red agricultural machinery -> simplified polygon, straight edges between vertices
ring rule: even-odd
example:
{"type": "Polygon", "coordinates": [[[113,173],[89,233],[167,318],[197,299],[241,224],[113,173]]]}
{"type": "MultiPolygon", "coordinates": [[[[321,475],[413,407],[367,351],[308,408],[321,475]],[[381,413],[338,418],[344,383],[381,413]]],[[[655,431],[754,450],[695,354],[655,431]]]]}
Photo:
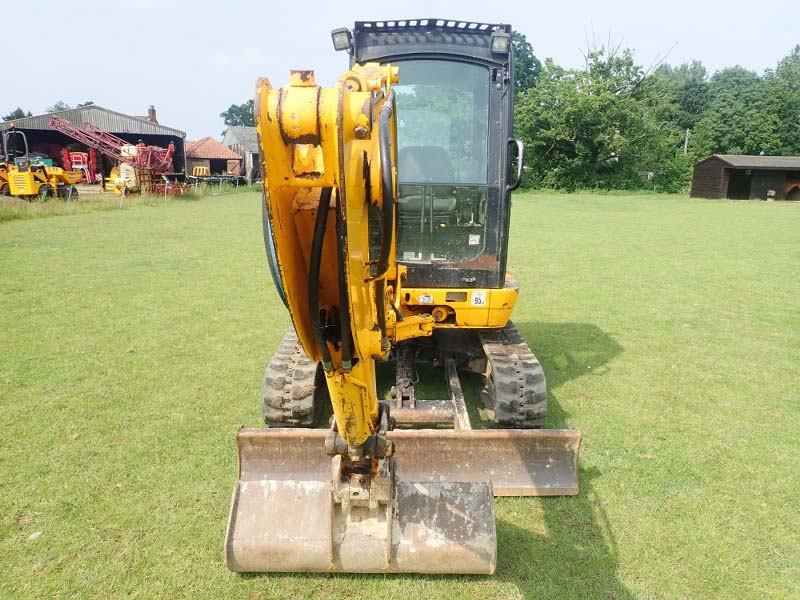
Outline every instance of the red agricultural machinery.
{"type": "Polygon", "coordinates": [[[87,122],[79,127],[61,117],[53,116],[48,124],[58,131],[80,142],[89,148],[99,152],[122,165],[127,165],[128,169],[120,168],[118,177],[113,178],[115,187],[131,191],[143,189],[152,193],[162,193],[164,184],[161,176],[173,171],[172,159],[175,152],[175,146],[171,142],[166,149],[141,143],[132,144],[87,122]]]}

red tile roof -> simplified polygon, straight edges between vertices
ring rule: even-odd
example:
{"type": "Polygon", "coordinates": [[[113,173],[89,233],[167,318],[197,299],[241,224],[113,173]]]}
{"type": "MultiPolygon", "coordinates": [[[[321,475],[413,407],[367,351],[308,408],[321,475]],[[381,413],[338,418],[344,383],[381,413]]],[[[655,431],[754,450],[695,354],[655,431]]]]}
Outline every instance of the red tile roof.
{"type": "Polygon", "coordinates": [[[185,152],[187,158],[206,159],[215,159],[242,160],[241,156],[232,150],[210,136],[208,136],[197,141],[185,141],[185,152]]]}

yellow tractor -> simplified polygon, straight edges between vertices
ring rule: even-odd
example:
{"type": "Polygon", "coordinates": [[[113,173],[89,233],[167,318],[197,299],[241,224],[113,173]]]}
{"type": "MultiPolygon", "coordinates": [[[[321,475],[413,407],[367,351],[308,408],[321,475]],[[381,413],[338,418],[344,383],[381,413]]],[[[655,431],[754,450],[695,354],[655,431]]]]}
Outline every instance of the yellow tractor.
{"type": "Polygon", "coordinates": [[[577,495],[577,465],[581,434],[575,430],[542,430],[548,400],[543,369],[510,320],[520,289],[506,269],[511,192],[520,184],[523,145],[512,137],[514,66],[510,26],[423,18],[404,21],[364,22],[332,33],[335,48],[350,53],[351,67],[331,89],[318,86],[312,71],[292,71],[289,85],[275,90],[266,78],[258,79],[255,97],[256,122],[266,176],[262,216],[268,260],[278,292],[293,321],[265,372],[262,409],[267,428],[237,431],[238,469],[225,541],[226,565],[234,571],[494,573],[497,551],[493,496],[577,495]],[[470,371],[479,382],[490,427],[473,431],[458,373],[470,371]],[[448,398],[422,400],[416,397],[417,364],[426,361],[441,369],[448,388],[448,398]],[[379,364],[395,363],[395,386],[385,396],[378,393],[379,364]],[[333,416],[329,429],[314,429],[324,402],[332,404],[333,416]]]}
{"type": "Polygon", "coordinates": [[[77,198],[78,192],[75,186],[81,176],[81,172],[69,171],[48,164],[44,160],[31,157],[26,136],[24,132],[11,128],[3,136],[3,158],[0,164],[0,193],[30,200],[36,199],[47,200],[56,196],[63,198],[77,198]]]}
{"type": "Polygon", "coordinates": [[[4,156],[0,154],[0,196],[9,195],[8,168],[7,163],[4,156]]]}

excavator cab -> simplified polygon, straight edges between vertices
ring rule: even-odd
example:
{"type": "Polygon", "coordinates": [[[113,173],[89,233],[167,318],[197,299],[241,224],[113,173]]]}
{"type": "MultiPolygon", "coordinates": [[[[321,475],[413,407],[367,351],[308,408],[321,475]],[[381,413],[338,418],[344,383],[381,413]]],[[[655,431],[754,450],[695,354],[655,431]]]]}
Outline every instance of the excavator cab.
{"type": "Polygon", "coordinates": [[[347,49],[353,65],[371,62],[390,63],[400,68],[401,80],[394,87],[397,105],[398,179],[398,216],[397,261],[407,266],[407,287],[470,288],[502,288],[505,282],[511,193],[520,183],[523,145],[513,137],[514,62],[510,26],[431,19],[396,21],[356,22],[347,49]]]}
{"type": "Polygon", "coordinates": [[[521,176],[522,144],[512,138],[513,60],[510,26],[432,19],[356,23],[355,28],[333,30],[334,48],[350,53],[350,68],[331,89],[317,86],[312,71],[291,71],[290,84],[275,90],[265,77],[257,82],[254,109],[266,182],[262,210],[268,263],[278,292],[293,321],[266,370],[263,385],[264,429],[240,429],[237,434],[238,468],[225,542],[226,563],[234,571],[494,573],[497,551],[493,496],[571,495],[578,493],[577,462],[581,437],[578,431],[542,429],[548,404],[544,370],[509,319],[520,289],[506,271],[510,198],[521,176]],[[488,420],[484,428],[473,430],[459,376],[464,371],[476,374],[488,420]],[[417,398],[418,362],[430,362],[447,383],[447,398],[417,398]],[[379,395],[377,365],[394,363],[395,384],[387,395],[379,395]],[[329,429],[315,429],[324,402],[333,408],[329,429]]]}

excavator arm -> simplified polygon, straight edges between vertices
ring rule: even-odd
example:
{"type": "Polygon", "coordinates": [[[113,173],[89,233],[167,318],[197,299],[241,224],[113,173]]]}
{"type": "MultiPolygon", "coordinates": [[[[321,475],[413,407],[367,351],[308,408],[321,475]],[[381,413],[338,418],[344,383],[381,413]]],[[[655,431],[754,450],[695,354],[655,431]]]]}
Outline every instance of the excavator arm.
{"type": "MultiPolygon", "coordinates": [[[[293,71],[290,85],[275,91],[265,78],[258,81],[256,93],[257,125],[266,162],[268,213],[284,295],[297,335],[308,356],[323,363],[340,438],[354,454],[376,433],[379,409],[375,388],[375,361],[385,357],[395,336],[393,299],[400,280],[394,253],[395,226],[396,152],[392,82],[397,80],[398,68],[370,64],[358,66],[341,77],[335,88],[317,87],[311,71],[293,71]],[[378,215],[379,224],[371,230],[370,213],[378,215]]],[[[433,318],[413,316],[403,325],[416,336],[431,335],[433,318]]]]}

